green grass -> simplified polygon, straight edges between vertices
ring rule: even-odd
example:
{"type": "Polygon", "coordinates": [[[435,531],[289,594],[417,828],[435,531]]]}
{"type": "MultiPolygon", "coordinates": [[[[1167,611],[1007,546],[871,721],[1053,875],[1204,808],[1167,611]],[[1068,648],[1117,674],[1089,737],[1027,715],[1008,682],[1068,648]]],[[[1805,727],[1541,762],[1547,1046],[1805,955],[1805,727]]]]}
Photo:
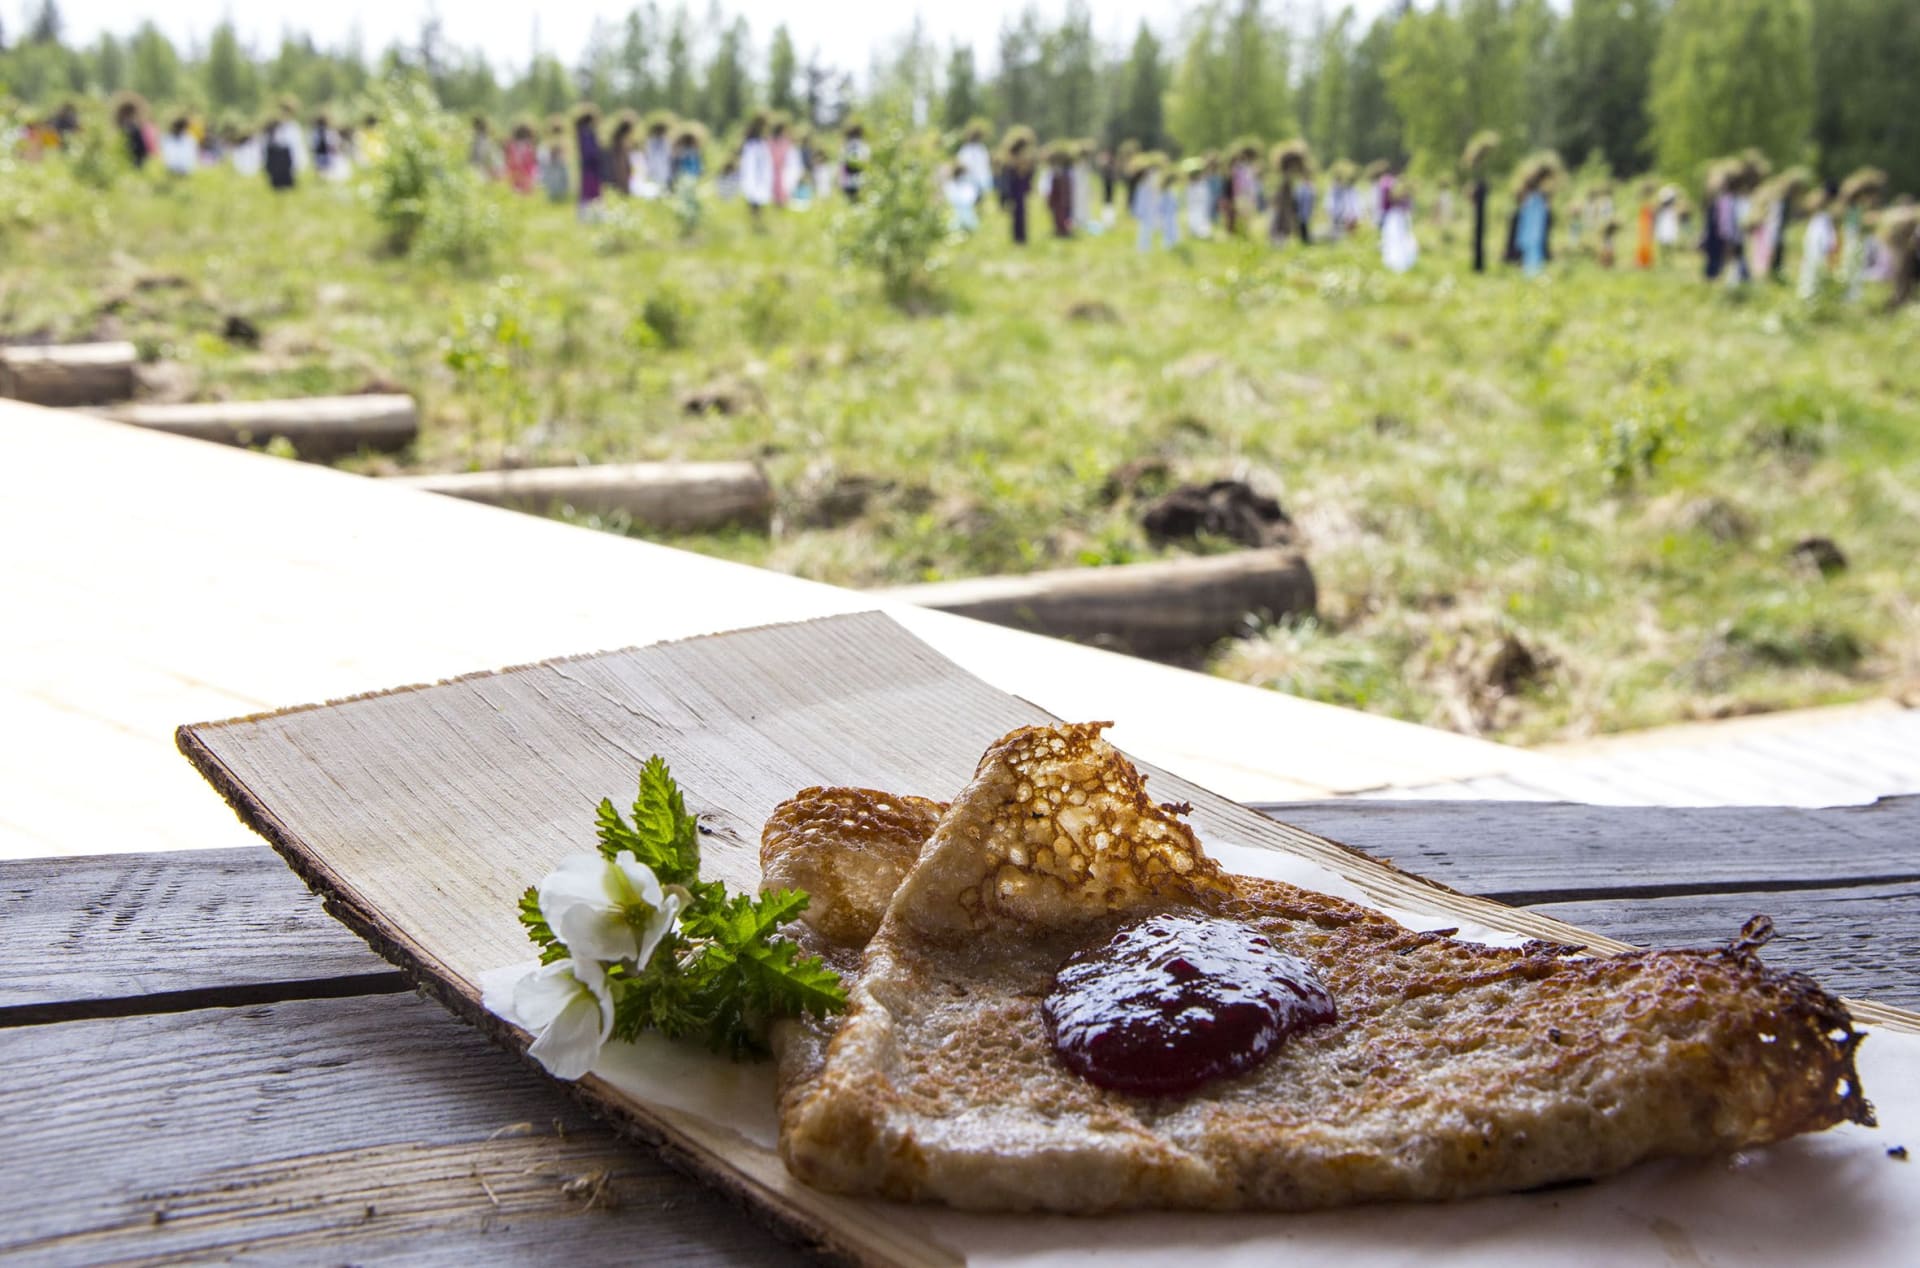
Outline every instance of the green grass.
{"type": "Polygon", "coordinates": [[[47,170],[19,179],[14,214],[0,214],[0,335],[68,339],[118,333],[183,369],[182,391],[236,397],[337,392],[390,381],[421,397],[426,428],[411,467],[746,456],[763,462],[782,498],[774,532],[680,539],[692,548],[853,587],[1154,557],[1131,501],[1106,494],[1107,473],[1143,456],[1164,458],[1178,480],[1242,474],[1276,494],[1299,523],[1324,596],[1319,619],[1220,648],[1215,672],[1411,719],[1525,741],[1871,695],[1911,679],[1920,660],[1920,373],[1911,354],[1920,320],[1831,304],[1807,308],[1782,287],[1729,296],[1698,284],[1691,255],[1647,275],[1571,259],[1537,284],[1506,272],[1475,279],[1429,224],[1420,268],[1399,279],[1380,270],[1371,239],[1304,252],[1208,242],[1142,259],[1129,232],[1014,251],[999,220],[953,252],[938,310],[909,317],[882,303],[875,279],[835,265],[824,210],[785,216],[757,236],[738,205],[710,206],[687,242],[670,207],[629,207],[607,227],[579,226],[570,208],[505,198],[512,234],[487,277],[379,256],[373,223],[350,189],[305,187],[289,198],[215,172],[181,188],[130,180],[94,203],[47,170]],[[746,407],[734,415],[684,414],[680,394],[719,379],[735,384],[746,407]],[[1851,567],[1824,579],[1788,558],[1810,534],[1836,539],[1851,567]],[[228,313],[243,314],[264,333],[259,349],[230,346],[219,335],[228,313]],[[1069,321],[1070,307],[1094,299],[1111,304],[1119,321],[1069,321]],[[1513,644],[1530,652],[1529,673],[1511,673],[1513,644]],[[140,289],[138,281],[172,274],[186,285],[140,289]]]}

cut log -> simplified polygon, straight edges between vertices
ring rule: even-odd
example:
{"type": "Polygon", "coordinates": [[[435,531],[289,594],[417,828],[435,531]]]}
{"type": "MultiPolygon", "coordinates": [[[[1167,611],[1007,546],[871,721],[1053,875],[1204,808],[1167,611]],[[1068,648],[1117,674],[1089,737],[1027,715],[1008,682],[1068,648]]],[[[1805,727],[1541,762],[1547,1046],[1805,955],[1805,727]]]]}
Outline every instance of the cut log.
{"type": "Polygon", "coordinates": [[[124,401],[133,396],[138,353],[131,342],[105,342],[73,345],[0,347],[0,396],[48,406],[84,406],[124,401]]]}
{"type": "Polygon", "coordinates": [[[402,393],[280,400],[122,405],[103,411],[106,416],[134,426],[231,445],[262,445],[276,438],[284,438],[302,459],[324,462],[363,450],[396,451],[411,445],[419,433],[415,399],[402,393]]]}
{"type": "Polygon", "coordinates": [[[581,514],[626,514],[637,525],[664,531],[694,531],[736,524],[763,526],[770,520],[773,493],[765,476],[751,461],[642,463],[441,474],[396,478],[393,482],[477,502],[543,513],[564,505],[581,514]]]}
{"type": "Polygon", "coordinates": [[[1171,561],[981,578],[897,588],[884,592],[888,597],[1012,627],[1153,656],[1181,656],[1247,631],[1249,616],[1265,620],[1313,613],[1316,601],[1315,581],[1304,557],[1290,549],[1270,549],[1171,561]]]}

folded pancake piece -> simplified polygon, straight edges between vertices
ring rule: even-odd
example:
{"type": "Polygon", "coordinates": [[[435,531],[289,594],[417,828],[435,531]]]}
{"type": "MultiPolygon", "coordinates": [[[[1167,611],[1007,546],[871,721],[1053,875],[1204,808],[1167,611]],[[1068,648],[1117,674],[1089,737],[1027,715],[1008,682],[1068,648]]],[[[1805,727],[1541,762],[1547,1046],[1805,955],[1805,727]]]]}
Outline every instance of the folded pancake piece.
{"type": "Polygon", "coordinates": [[[769,876],[796,875],[791,849],[831,895],[820,925],[798,931],[808,948],[857,973],[841,1020],[791,1023],[779,1031],[782,1154],[797,1177],[825,1189],[984,1210],[1094,1211],[1157,1208],[1304,1210],[1370,1201],[1454,1198],[1608,1174],[1650,1157],[1711,1154],[1872,1117],[1853,1066],[1854,1031],[1844,1006],[1804,976],[1766,970],[1750,945],[1579,958],[1562,947],[1489,948],[1407,930],[1380,912],[1289,885],[1223,873],[1172,808],[1154,805],[1132,767],[1088,724],[1017,730],[991,747],[881,910],[875,885],[833,880],[878,854],[896,862],[934,805],[862,790],[810,790],[775,813],[762,847],[769,876]],[[1146,1099],[1100,1089],[1067,1070],[1054,1051],[1039,1008],[1063,960],[1133,922],[1160,912],[1234,919],[1311,965],[1334,995],[1338,1020],[1297,1033],[1260,1066],[1179,1099],[1146,1099]]]}

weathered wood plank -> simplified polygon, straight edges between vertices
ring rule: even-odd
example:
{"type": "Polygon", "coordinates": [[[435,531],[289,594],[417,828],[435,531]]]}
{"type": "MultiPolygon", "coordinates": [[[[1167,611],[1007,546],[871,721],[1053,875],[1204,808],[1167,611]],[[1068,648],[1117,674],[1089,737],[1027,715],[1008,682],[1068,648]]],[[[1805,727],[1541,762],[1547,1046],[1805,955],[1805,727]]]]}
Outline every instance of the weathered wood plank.
{"type": "Polygon", "coordinates": [[[1603,900],[1539,904],[1531,910],[1622,940],[1648,946],[1714,946],[1730,941],[1750,916],[1764,913],[1774,918],[1776,935],[1764,954],[1769,965],[1810,973],[1831,991],[1909,1008],[1920,1007],[1920,885],[1910,883],[1781,892],[1734,892],[1629,900],[1603,900]]]}
{"type": "Polygon", "coordinates": [[[1261,805],[1261,811],[1458,889],[1521,905],[1604,897],[1622,899],[1687,893],[1793,889],[1920,878],[1920,797],[1898,797],[1866,805],[1818,809],[1766,807],[1706,808],[1612,807],[1517,802],[1329,801],[1261,805]]]}
{"type": "Polygon", "coordinates": [[[660,462],[439,474],[393,478],[387,482],[487,504],[541,512],[563,505],[583,514],[626,514],[636,524],[665,531],[695,531],[739,524],[763,526],[771,519],[773,492],[763,472],[752,462],[660,462]]]}
{"type": "Polygon", "coordinates": [[[127,400],[134,393],[137,350],[131,342],[117,341],[70,345],[0,347],[0,396],[47,406],[81,406],[127,400]]]}
{"type": "Polygon", "coordinates": [[[413,397],[402,394],[369,394],[364,395],[276,400],[179,403],[175,404],[140,403],[117,406],[102,412],[118,422],[160,432],[235,446],[263,445],[274,439],[286,439],[301,459],[324,462],[365,450],[392,452],[406,448],[418,437],[418,413],[413,397]]]}
{"type": "Polygon", "coordinates": [[[409,1263],[787,1263],[801,1258],[714,1193],[675,1173],[648,1151],[630,1149],[572,1105],[555,1087],[425,1000],[402,995],[0,1030],[0,1115],[9,1137],[0,1155],[0,1258],[45,1265],[198,1261],[243,1257],[276,1261],[377,1262],[403,1256],[409,1263]]]}
{"type": "Polygon", "coordinates": [[[896,588],[881,592],[890,598],[1028,631],[1155,656],[1190,653],[1246,631],[1250,616],[1266,620],[1314,611],[1317,595],[1311,571],[1302,555],[1288,549],[1267,549],[1167,561],[978,578],[896,588]]]}
{"type": "Polygon", "coordinates": [[[8,953],[0,957],[0,1026],[114,1012],[153,1011],[220,1001],[218,991],[279,985],[282,998],[313,993],[315,981],[348,983],[355,993],[399,989],[398,977],[367,946],[324,912],[319,901],[267,848],[0,862],[0,928],[6,929],[8,953]]]}

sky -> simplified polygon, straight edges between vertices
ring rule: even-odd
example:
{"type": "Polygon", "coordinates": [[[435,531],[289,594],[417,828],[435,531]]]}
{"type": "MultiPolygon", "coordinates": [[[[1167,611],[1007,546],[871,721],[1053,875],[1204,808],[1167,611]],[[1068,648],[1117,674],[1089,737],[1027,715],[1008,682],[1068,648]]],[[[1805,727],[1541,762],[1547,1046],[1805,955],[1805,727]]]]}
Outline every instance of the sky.
{"type": "MultiPolygon", "coordinates": [[[[480,47],[497,68],[524,66],[537,31],[539,47],[571,64],[585,46],[596,17],[617,23],[631,6],[629,0],[544,0],[538,4],[485,3],[436,5],[427,0],[336,0],[316,6],[307,0],[59,0],[69,43],[87,43],[103,31],[125,35],[150,18],[180,46],[204,38],[224,18],[231,15],[242,38],[259,50],[271,51],[285,29],[304,30],[323,46],[345,44],[357,30],[370,57],[393,41],[413,42],[426,16],[438,10],[448,42],[462,48],[480,47]]],[[[960,40],[972,43],[982,72],[992,65],[995,36],[1003,21],[1023,7],[1023,0],[954,0],[917,6],[894,0],[727,0],[725,12],[746,17],[759,50],[777,25],[786,21],[804,59],[816,45],[827,63],[864,74],[872,59],[908,30],[917,11],[937,46],[960,40]]],[[[1097,37],[1110,44],[1128,42],[1142,17],[1164,33],[1174,28],[1185,6],[1180,0],[1099,0],[1092,4],[1097,37]]],[[[7,26],[18,31],[33,0],[10,0],[7,26]]],[[[1065,0],[1041,0],[1040,11],[1057,18],[1065,0]]],[[[706,0],[688,0],[697,17],[705,12],[706,0]]],[[[662,9],[671,9],[674,0],[660,0],[662,9]]]]}

